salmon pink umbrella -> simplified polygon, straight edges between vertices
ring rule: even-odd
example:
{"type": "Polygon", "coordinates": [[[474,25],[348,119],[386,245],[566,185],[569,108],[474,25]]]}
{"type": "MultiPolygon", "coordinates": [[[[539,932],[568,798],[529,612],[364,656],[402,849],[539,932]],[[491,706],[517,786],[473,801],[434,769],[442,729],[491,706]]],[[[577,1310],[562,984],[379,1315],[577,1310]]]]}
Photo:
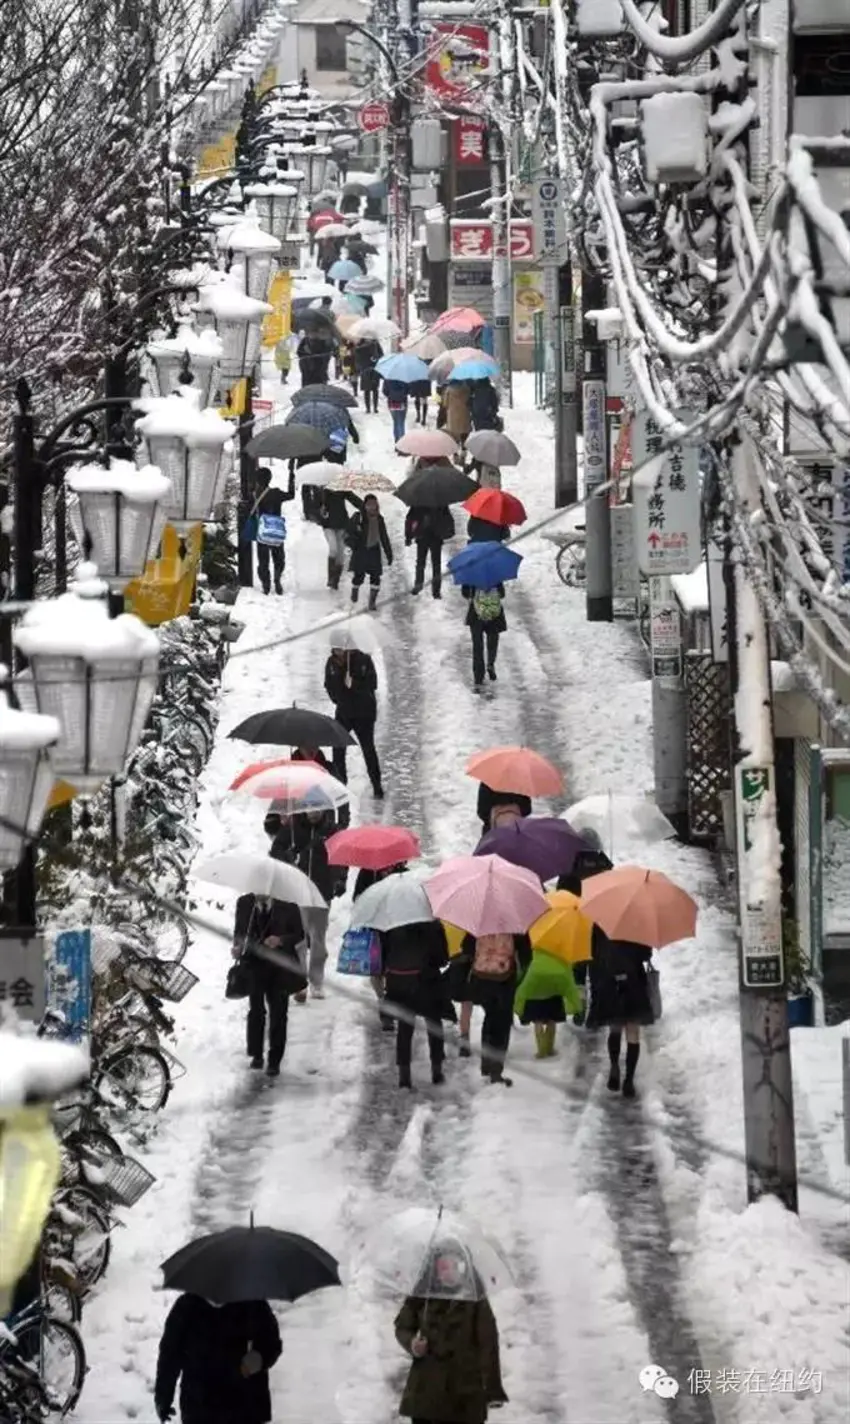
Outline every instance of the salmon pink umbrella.
{"type": "Polygon", "coordinates": [[[558,795],[563,789],[563,779],[556,767],[538,753],[529,748],[521,746],[501,746],[473,755],[465,766],[466,774],[475,779],[482,782],[492,790],[510,792],[532,798],[558,795]]]}
{"type": "Polygon", "coordinates": [[[332,223],[343,223],[344,219],[343,215],[332,209],[324,209],[311,215],[307,224],[310,229],[315,232],[332,223]]]}
{"type": "Polygon", "coordinates": [[[441,430],[414,429],[407,432],[397,444],[396,449],[399,454],[428,459],[450,457],[456,453],[458,448],[457,443],[451,435],[441,430]]]}
{"type": "Polygon", "coordinates": [[[524,933],[548,908],[539,880],[531,871],[513,864],[496,855],[458,857],[448,860],[425,884],[425,890],[435,915],[455,926],[477,936],[501,933],[524,933]]]}
{"type": "Polygon", "coordinates": [[[622,866],[600,873],[583,883],[580,911],[590,920],[601,928],[610,939],[628,941],[658,949],[679,940],[692,937],[696,931],[697,905],[693,898],[661,872],[634,866],[622,866]]]}
{"type": "Polygon", "coordinates": [[[403,827],[375,825],[340,830],[326,841],[329,864],[379,871],[419,857],[421,848],[418,837],[403,827]]]}
{"type": "Polygon", "coordinates": [[[464,307],[454,307],[441,314],[432,324],[430,330],[434,334],[439,334],[444,331],[472,332],[486,325],[485,319],[475,309],[464,307]]]}
{"type": "Polygon", "coordinates": [[[469,514],[497,526],[515,526],[524,523],[527,517],[524,507],[520,500],[505,491],[489,488],[481,488],[466,500],[463,506],[469,514]]]}
{"type": "Polygon", "coordinates": [[[316,763],[283,759],[278,759],[268,762],[254,764],[236,777],[229,789],[247,794],[260,799],[276,802],[282,814],[301,814],[316,810],[335,810],[348,803],[350,799],[347,787],[316,763]]]}

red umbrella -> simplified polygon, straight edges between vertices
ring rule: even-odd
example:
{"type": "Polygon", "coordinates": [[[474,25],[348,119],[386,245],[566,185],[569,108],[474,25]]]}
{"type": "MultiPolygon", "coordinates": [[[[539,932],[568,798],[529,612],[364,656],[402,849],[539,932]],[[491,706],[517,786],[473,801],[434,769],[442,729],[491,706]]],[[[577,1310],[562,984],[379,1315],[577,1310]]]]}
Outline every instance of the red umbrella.
{"type": "Polygon", "coordinates": [[[229,790],[236,790],[257,774],[275,769],[304,767],[324,775],[326,770],[318,763],[312,761],[302,760],[294,761],[288,758],[278,758],[270,760],[256,762],[251,764],[238,774],[230,786],[229,790]]]}
{"type": "Polygon", "coordinates": [[[344,222],[344,215],[332,209],[325,209],[311,215],[308,221],[308,226],[311,230],[315,231],[327,224],[331,223],[344,222]]]}
{"type": "Polygon", "coordinates": [[[481,488],[467,499],[462,506],[472,515],[498,526],[513,526],[525,523],[527,516],[524,507],[519,499],[505,491],[489,488],[481,488]]]}
{"type": "Polygon", "coordinates": [[[326,846],[329,864],[348,866],[377,871],[417,858],[420,854],[420,843],[417,836],[404,828],[384,825],[374,825],[342,830],[327,840],[326,846]]]}
{"type": "Polygon", "coordinates": [[[473,331],[486,325],[485,318],[472,308],[460,307],[454,307],[446,311],[433,322],[430,328],[430,333],[439,335],[442,331],[473,331]]]}

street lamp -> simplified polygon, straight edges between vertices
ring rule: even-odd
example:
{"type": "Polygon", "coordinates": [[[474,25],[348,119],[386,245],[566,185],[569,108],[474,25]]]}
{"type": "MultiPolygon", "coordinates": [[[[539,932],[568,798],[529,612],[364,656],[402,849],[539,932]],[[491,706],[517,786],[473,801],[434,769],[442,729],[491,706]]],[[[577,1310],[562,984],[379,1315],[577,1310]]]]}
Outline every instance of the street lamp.
{"type": "Polygon", "coordinates": [[[299,144],[287,146],[285,151],[292,155],[297,157],[306,174],[306,187],[308,194],[316,193],[324,186],[327,169],[332,150],[329,146],[312,146],[299,144]]]}
{"type": "Polygon", "coordinates": [[[249,184],[244,190],[244,197],[255,205],[260,223],[282,243],[287,239],[298,201],[298,188],[293,184],[272,181],[249,184]]]}
{"type": "Polygon", "coordinates": [[[33,603],[13,633],[13,643],[29,663],[16,682],[22,701],[31,701],[38,712],[58,719],[61,731],[52,755],[55,772],[85,795],[93,795],[106,780],[124,774],[144,726],[156,691],[160,648],[156,634],[134,615],[124,613],[111,620],[105,599],[106,587],[97,577],[95,565],[81,564],[70,590],[57,598],[33,603]]]}
{"type": "Polygon", "coordinates": [[[196,524],[208,521],[214,511],[224,455],[231,453],[234,427],[211,408],[199,410],[196,393],[185,387],[182,394],[138,401],[136,407],[146,412],[135,424],[146,445],[149,463],[162,472],[171,488],[171,494],[160,506],[164,518],[183,536],[196,524]]]}
{"type": "Polygon", "coordinates": [[[139,470],[131,462],[112,459],[108,466],[91,465],[76,467],[66,478],[66,484],[76,498],[69,508],[69,519],[76,538],[86,558],[94,562],[112,591],[121,592],[129,582],[143,573],[148,562],[156,554],[167,520],[166,510],[174,504],[174,495],[170,481],[157,469],[149,466],[139,470]]]}
{"type": "MultiPolygon", "coordinates": [[[[59,739],[60,727],[55,718],[17,710],[10,706],[5,688],[0,688],[0,834],[0,872],[18,867],[28,843],[37,839],[54,782],[49,752],[59,739]]],[[[0,666],[0,679],[8,678],[8,669],[0,666]]]]}
{"type": "Polygon", "coordinates": [[[149,343],[146,350],[155,368],[159,395],[164,396],[176,393],[185,385],[196,383],[194,387],[200,391],[200,404],[202,408],[211,404],[217,381],[222,352],[221,342],[215,332],[208,329],[198,332],[191,325],[183,323],[174,337],[149,343]]]}
{"type": "Polygon", "coordinates": [[[219,368],[222,381],[233,383],[250,374],[259,359],[261,342],[261,325],[263,318],[274,310],[270,304],[246,296],[230,282],[208,284],[201,288],[196,309],[199,315],[199,323],[205,322],[213,327],[221,341],[222,355],[219,368]]]}
{"type": "Polygon", "coordinates": [[[275,257],[280,251],[281,241],[276,237],[262,230],[258,219],[249,215],[232,227],[224,227],[219,231],[218,242],[219,250],[226,253],[228,261],[232,263],[234,258],[243,271],[243,283],[246,296],[258,301],[264,301],[268,292],[275,257]]]}

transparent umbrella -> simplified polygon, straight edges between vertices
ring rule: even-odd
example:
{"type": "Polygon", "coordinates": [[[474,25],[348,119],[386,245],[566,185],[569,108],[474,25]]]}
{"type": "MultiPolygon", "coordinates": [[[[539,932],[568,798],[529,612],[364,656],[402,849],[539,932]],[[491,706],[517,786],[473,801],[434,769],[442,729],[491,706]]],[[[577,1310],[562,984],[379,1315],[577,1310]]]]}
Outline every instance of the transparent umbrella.
{"type": "Polygon", "coordinates": [[[512,1270],[501,1248],[473,1224],[442,1208],[411,1207],[382,1221],[380,1226],[366,1242],[352,1269],[353,1282],[368,1276],[381,1291],[392,1297],[407,1296],[429,1299],[457,1299],[476,1301],[514,1286],[512,1270]]]}
{"type": "Polygon", "coordinates": [[[591,829],[598,835],[610,858],[614,856],[615,836],[620,845],[631,842],[645,846],[676,837],[675,827],[652,801],[638,795],[608,792],[588,796],[570,806],[562,815],[579,834],[591,829]]]}

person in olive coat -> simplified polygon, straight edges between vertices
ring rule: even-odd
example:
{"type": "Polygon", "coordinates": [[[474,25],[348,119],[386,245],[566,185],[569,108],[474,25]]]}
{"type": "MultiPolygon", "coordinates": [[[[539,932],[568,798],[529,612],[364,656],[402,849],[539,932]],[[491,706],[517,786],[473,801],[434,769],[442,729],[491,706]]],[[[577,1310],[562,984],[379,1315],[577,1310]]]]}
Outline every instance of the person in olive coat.
{"type": "Polygon", "coordinates": [[[490,1407],[499,1407],[508,1402],[501,1376],[498,1326],[480,1281],[472,1286],[464,1279],[469,1268],[467,1254],[449,1242],[436,1244],[428,1266],[414,1294],[406,1299],[395,1320],[395,1337],[412,1361],[399,1409],[400,1415],[422,1424],[486,1424],[490,1407]]]}
{"type": "Polygon", "coordinates": [[[154,1391],[155,1410],[160,1422],[174,1418],[173,1398],[180,1380],[180,1415],[182,1424],[269,1424],[272,1416],[268,1374],[283,1350],[277,1321],[267,1301],[247,1301],[216,1306],[196,1295],[186,1294],[180,1296],[168,1314],[160,1343],[154,1391]]]}

